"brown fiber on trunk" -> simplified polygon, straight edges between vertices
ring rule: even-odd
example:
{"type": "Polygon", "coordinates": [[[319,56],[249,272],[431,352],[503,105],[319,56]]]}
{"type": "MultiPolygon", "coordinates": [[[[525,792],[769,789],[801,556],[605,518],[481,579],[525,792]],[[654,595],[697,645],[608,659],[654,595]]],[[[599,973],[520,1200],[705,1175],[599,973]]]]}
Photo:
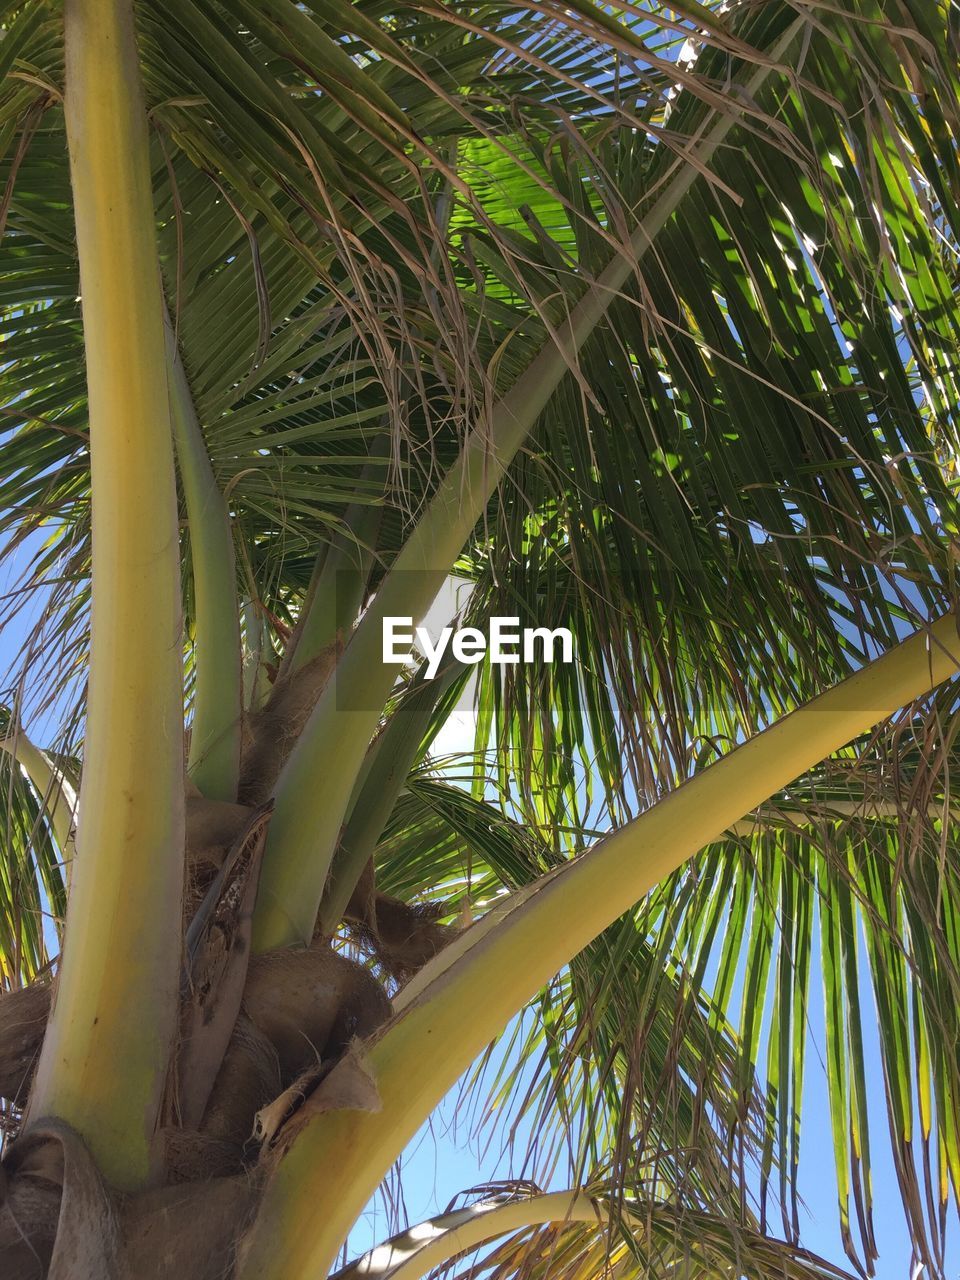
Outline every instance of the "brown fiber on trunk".
{"type": "Polygon", "coordinates": [[[24,1175],[13,1176],[6,1174],[0,1177],[0,1261],[4,1280],[41,1280],[47,1273],[56,1236],[61,1197],[59,1186],[46,1180],[24,1175]]]}
{"type": "Polygon", "coordinates": [[[223,1280],[232,1273],[236,1245],[257,1203],[262,1178],[257,1173],[225,1178],[208,1173],[203,1183],[154,1189],[134,1196],[118,1196],[105,1187],[81,1140],[64,1126],[52,1126],[25,1140],[18,1156],[11,1154],[0,1182],[0,1274],[4,1280],[223,1280]]]}
{"type": "Polygon", "coordinates": [[[204,1113],[231,1038],[235,1034],[251,948],[251,929],[262,855],[270,813],[270,805],[251,812],[194,914],[186,937],[186,973],[179,1020],[180,1038],[167,1084],[164,1115],[187,1128],[196,1128],[204,1113]]]}
{"type": "MultiPolygon", "coordinates": [[[[231,1272],[235,1246],[256,1203],[263,1172],[260,1144],[253,1140],[258,1113],[276,1101],[306,1065],[322,1081],[344,1060],[344,1051],[355,1041],[371,1034],[391,1015],[390,1001],[369,971],[319,941],[308,949],[272,952],[251,960],[241,1008],[199,1127],[167,1125],[157,1133],[155,1148],[160,1186],[133,1197],[117,1197],[106,1188],[80,1139],[63,1125],[32,1127],[12,1144],[0,1174],[0,1274],[4,1280],[218,1280],[231,1272]]],[[[5,1088],[24,1096],[43,1032],[53,984],[47,981],[0,999],[0,1022],[9,1034],[0,1036],[7,1069],[5,1088]]],[[[283,1108],[277,1140],[284,1142],[287,1120],[295,1119],[298,1108],[283,1108]]],[[[310,1105],[321,1106],[325,1094],[318,1092],[310,1105]]]]}
{"type": "Polygon", "coordinates": [[[353,931],[376,956],[382,967],[401,983],[410,978],[447,944],[458,931],[456,927],[439,923],[439,918],[446,910],[442,903],[411,904],[377,891],[368,893],[365,889],[363,898],[354,895],[347,909],[347,921],[353,931]]]}
{"type": "Polygon", "coordinates": [[[283,1087],[279,1057],[271,1040],[246,1015],[241,1014],[232,1035],[200,1126],[200,1131],[206,1135],[241,1147],[253,1134],[256,1113],[279,1093],[283,1087]]]}
{"type": "Polygon", "coordinates": [[[391,1004],[383,989],[367,969],[336,952],[324,940],[316,940],[308,949],[280,949],[251,958],[243,998],[243,1010],[270,1040],[278,1054],[284,1085],[324,1059],[338,1056],[353,1038],[370,1036],[391,1014],[391,1004]]]}
{"type": "Polygon", "coordinates": [[[242,802],[252,805],[263,803],[273,794],[277,779],[334,669],[339,653],[339,644],[334,644],[288,676],[281,677],[273,687],[265,706],[250,717],[247,734],[242,753],[239,795],[242,802]]]}
{"type": "Polygon", "coordinates": [[[189,783],[185,802],[186,840],[186,861],[191,868],[205,865],[219,867],[253,812],[252,806],[207,798],[201,794],[189,783]]]}
{"type": "Polygon", "coordinates": [[[238,1177],[216,1178],[189,1187],[171,1186],[137,1196],[121,1206],[120,1221],[119,1280],[223,1280],[232,1274],[237,1242],[258,1203],[259,1179],[254,1175],[246,1174],[238,1177]]]}
{"type": "Polygon", "coordinates": [[[30,1082],[38,1058],[51,1005],[54,983],[49,979],[40,979],[21,989],[0,995],[0,1095],[20,1108],[25,1102],[30,1082]]]}

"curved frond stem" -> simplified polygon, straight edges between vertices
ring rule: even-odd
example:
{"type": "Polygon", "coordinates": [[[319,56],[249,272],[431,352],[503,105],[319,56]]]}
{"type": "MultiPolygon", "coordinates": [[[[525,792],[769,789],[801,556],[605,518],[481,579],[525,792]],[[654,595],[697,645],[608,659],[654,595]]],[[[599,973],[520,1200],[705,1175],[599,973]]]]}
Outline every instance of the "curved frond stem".
{"type": "Polygon", "coordinates": [[[211,799],[236,800],[242,735],[242,653],[233,540],[227,502],[215,479],[169,314],[164,313],[171,415],[189,531],[195,614],[194,661],[196,670],[192,729],[188,757],[188,774],[200,791],[211,799]]]}
{"type": "Polygon", "coordinates": [[[131,0],[72,0],[65,6],[66,118],[79,257],[89,400],[93,505],[92,634],[80,822],[58,990],[28,1107],[31,1123],[55,1116],[81,1134],[107,1180],[119,1188],[137,1188],[149,1179],[151,1143],[176,1026],[184,867],[182,657],[177,504],[147,127],[131,0]]]}
{"type": "MultiPolygon", "coordinates": [[[[661,1223],[666,1233],[677,1231],[678,1211],[665,1204],[652,1203],[632,1204],[617,1196],[615,1213],[601,1196],[588,1194],[585,1190],[570,1189],[556,1192],[485,1199],[429,1219],[390,1238],[335,1273],[330,1280],[415,1280],[500,1237],[538,1227],[552,1227],[557,1230],[578,1225],[594,1227],[599,1235],[625,1227],[642,1239],[655,1233],[661,1223]]],[[[797,1251],[764,1237],[764,1251],[777,1253],[777,1273],[785,1277],[844,1276],[844,1272],[812,1254],[797,1251]]],[[[761,1276],[744,1256],[738,1256],[738,1269],[748,1276],[761,1276]]],[[[743,1237],[742,1243],[751,1244],[753,1233],[746,1230],[728,1234],[743,1237]]],[[[685,1247],[682,1237],[677,1239],[679,1250],[685,1247]]],[[[689,1229],[697,1231],[691,1220],[689,1229]]]]}
{"type": "Polygon", "coordinates": [[[460,664],[450,660],[434,680],[416,680],[383,732],[372,746],[359,792],[346,821],[320,906],[317,926],[321,933],[332,934],[342,919],[352,894],[375,850],[409,774],[415,763],[438,701],[459,674],[460,664]]]}
{"type": "MultiPolygon", "coordinates": [[[[309,940],[357,772],[395,678],[393,668],[382,661],[383,621],[388,616],[412,617],[415,625],[425,615],[509,465],[567,373],[575,366],[578,353],[739,119],[735,109],[712,121],[688,142],[687,154],[650,210],[643,216],[627,243],[580,299],[567,319],[491,411],[490,419],[469,436],[455,465],[448,471],[361,621],[280,776],[264,861],[255,923],[254,946],[260,950],[309,940]]],[[[796,18],[775,41],[767,63],[754,69],[739,89],[745,102],[754,98],[802,29],[802,20],[796,18]]]]}
{"type": "Polygon", "coordinates": [[[336,642],[345,643],[360,611],[374,561],[376,538],[384,510],[380,504],[354,504],[347,510],[344,523],[349,532],[338,531],[333,542],[318,561],[308,592],[303,615],[293,638],[292,647],[281,665],[280,675],[292,674],[336,642]]]}
{"type": "Polygon", "coordinates": [[[55,839],[60,850],[68,883],[75,851],[74,828],[77,816],[77,794],[72,780],[52,763],[47,754],[34,744],[22,729],[0,740],[0,749],[8,753],[22,768],[40,799],[48,817],[55,839]]]}
{"type": "Polygon", "coordinates": [[[566,1190],[541,1195],[521,1196],[508,1200],[481,1200],[461,1209],[437,1216],[395,1235],[335,1273],[330,1280],[417,1280],[439,1266],[499,1236],[548,1223],[558,1224],[589,1223],[600,1225],[609,1220],[597,1202],[582,1191],[566,1190]]]}
{"type": "Polygon", "coordinates": [[[582,855],[503,900],[422,969],[395,1000],[396,1018],[368,1050],[366,1064],[380,1097],[379,1111],[322,1111],[304,1125],[275,1169],[250,1238],[240,1280],[299,1280],[328,1271],[363,1206],[419,1126],[480,1051],[552,976],[667,875],[808,769],[956,673],[960,664],[960,640],[955,616],[947,615],[738,747],[582,855]],[[314,1209],[318,1202],[332,1207],[320,1222],[314,1209]]]}
{"type": "Polygon", "coordinates": [[[241,609],[243,629],[242,695],[244,708],[252,713],[258,711],[268,699],[270,687],[264,667],[264,657],[268,646],[267,625],[250,598],[242,600],[241,609]]]}
{"type": "MultiPolygon", "coordinates": [[[[830,799],[804,808],[781,804],[764,805],[753,814],[741,819],[728,828],[726,835],[748,839],[764,828],[802,828],[824,823],[854,820],[882,823],[887,822],[895,824],[903,818],[903,809],[891,802],[876,802],[867,797],[861,800],[830,799]]],[[[924,810],[928,821],[960,821],[960,809],[954,806],[933,805],[924,810]]]]}

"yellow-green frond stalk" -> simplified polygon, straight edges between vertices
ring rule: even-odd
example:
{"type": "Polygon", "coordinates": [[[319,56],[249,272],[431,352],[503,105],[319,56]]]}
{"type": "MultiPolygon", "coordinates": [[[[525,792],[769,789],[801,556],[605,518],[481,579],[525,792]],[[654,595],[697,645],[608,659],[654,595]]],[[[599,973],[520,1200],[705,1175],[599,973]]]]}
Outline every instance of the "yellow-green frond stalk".
{"type": "Polygon", "coordinates": [[[409,1139],[479,1052],[560,968],[672,871],[802,773],[960,669],[960,644],[955,616],[946,616],[734,750],[584,854],[492,908],[483,919],[449,944],[405,986],[393,1005],[398,1017],[370,1049],[366,1064],[380,1098],[378,1110],[336,1110],[320,1114],[302,1130],[274,1173],[248,1245],[239,1280],[302,1280],[327,1273],[357,1216],[409,1139]],[[332,1206],[318,1222],[316,1204],[332,1206]]]}
{"type": "Polygon", "coordinates": [[[76,819],[77,797],[73,785],[64,773],[55,768],[46,754],[37,747],[20,728],[0,741],[0,748],[14,758],[30,780],[46,812],[63,861],[65,874],[69,883],[75,851],[73,830],[76,819]]]}
{"type": "Polygon", "coordinates": [[[416,1280],[467,1251],[503,1235],[546,1223],[566,1224],[583,1223],[598,1225],[609,1219],[609,1211],[586,1194],[574,1189],[539,1195],[521,1196],[508,1200],[481,1201],[430,1219],[376,1247],[336,1273],[330,1280],[416,1280]]]}
{"type": "Polygon", "coordinates": [[[149,1148],[176,1018],[183,866],[183,757],[181,624],[176,499],[148,141],[130,0],[66,0],[66,115],[80,267],[89,397],[93,506],[93,585],[91,658],[77,853],[56,1003],[45,1039],[28,1118],[59,1117],[79,1131],[112,1184],[130,1189],[148,1177],[149,1148]]]}
{"type": "Polygon", "coordinates": [[[242,720],[242,652],[233,542],[227,502],[216,481],[193,403],[192,396],[169,317],[165,314],[170,407],[188,523],[193,580],[196,627],[194,658],[196,672],[193,719],[188,762],[189,777],[203,794],[213,799],[229,801],[236,799],[240,760],[242,720]]]}

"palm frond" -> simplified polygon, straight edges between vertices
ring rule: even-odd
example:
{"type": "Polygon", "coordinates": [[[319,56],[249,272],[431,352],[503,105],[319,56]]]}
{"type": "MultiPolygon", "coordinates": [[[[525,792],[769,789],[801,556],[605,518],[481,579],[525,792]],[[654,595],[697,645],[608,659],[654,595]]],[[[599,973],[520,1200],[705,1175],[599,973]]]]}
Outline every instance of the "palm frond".
{"type": "Polygon", "coordinates": [[[341,1280],[369,1274],[381,1280],[417,1280],[424,1274],[487,1277],[560,1275],[589,1277],[608,1272],[624,1277],[675,1274],[690,1280],[727,1275],[761,1278],[777,1273],[787,1280],[841,1279],[846,1273],[812,1254],[789,1247],[748,1227],[733,1228],[723,1219],[651,1199],[612,1194],[599,1178],[579,1192],[564,1191],[541,1194],[527,1184],[501,1184],[475,1189],[484,1196],[397,1235],[335,1274],[341,1280]],[[488,1247],[497,1236],[513,1232],[504,1242],[488,1247]]]}

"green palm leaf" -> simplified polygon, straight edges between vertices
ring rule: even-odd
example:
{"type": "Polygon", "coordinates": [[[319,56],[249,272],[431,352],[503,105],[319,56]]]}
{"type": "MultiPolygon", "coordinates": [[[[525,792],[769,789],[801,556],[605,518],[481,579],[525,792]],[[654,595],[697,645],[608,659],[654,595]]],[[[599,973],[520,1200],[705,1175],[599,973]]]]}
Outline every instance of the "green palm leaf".
{"type": "MultiPolygon", "coordinates": [[[[237,558],[223,593],[242,615],[253,711],[292,661],[288,637],[311,607],[327,549],[361,544],[371,565],[358,607],[374,596],[463,442],[553,340],[612,260],[632,267],[577,352],[463,550],[456,572],[473,583],[467,621],[499,615],[574,631],[576,663],[478,669],[474,754],[454,764],[426,756],[467,675],[439,700],[366,838],[380,891],[453,926],[580,853],[596,834],[646,809],[712,761],[955,603],[957,430],[958,89],[955,4],[889,0],[858,4],[643,5],[615,13],[588,3],[489,6],[227,0],[144,1],[136,10],[149,115],[160,264],[179,355],[237,558]],[[689,166],[699,170],[648,245],[636,231],[689,166]],[[734,122],[705,165],[695,156],[719,113],[734,122]],[[783,48],[790,74],[757,74],[783,48]]],[[[573,1180],[656,1193],[652,1233],[627,1242],[592,1227],[536,1231],[487,1255],[479,1270],[541,1269],[551,1251],[583,1275],[688,1264],[691,1276],[729,1266],[746,1231],[754,1268],[807,1276],[831,1271],[750,1233],[770,1227],[796,1245],[802,1109],[816,987],[823,986],[825,1060],[842,1231],[852,1260],[874,1263],[870,1170],[879,1130],[863,1035],[874,1002],[890,1146],[918,1262],[944,1272],[943,1217],[960,1192],[958,1025],[960,906],[956,881],[955,696],[950,690],[833,759],[708,850],[573,960],[480,1065],[471,1082],[501,1122],[533,1117],[547,1144],[567,1138],[573,1180]]],[[[2,7],[0,150],[2,550],[21,575],[2,616],[27,671],[26,720],[63,720],[44,740],[66,753],[82,715],[89,604],[90,480],[81,305],[64,131],[61,7],[45,1],[2,7]],[[42,620],[25,644],[10,620],[32,595],[42,620]]],[[[5,754],[0,772],[0,986],[26,983],[50,962],[64,908],[63,845],[37,785],[5,754]]],[[[188,549],[198,530],[185,501],[182,513],[188,704],[199,621],[188,549]]]]}

